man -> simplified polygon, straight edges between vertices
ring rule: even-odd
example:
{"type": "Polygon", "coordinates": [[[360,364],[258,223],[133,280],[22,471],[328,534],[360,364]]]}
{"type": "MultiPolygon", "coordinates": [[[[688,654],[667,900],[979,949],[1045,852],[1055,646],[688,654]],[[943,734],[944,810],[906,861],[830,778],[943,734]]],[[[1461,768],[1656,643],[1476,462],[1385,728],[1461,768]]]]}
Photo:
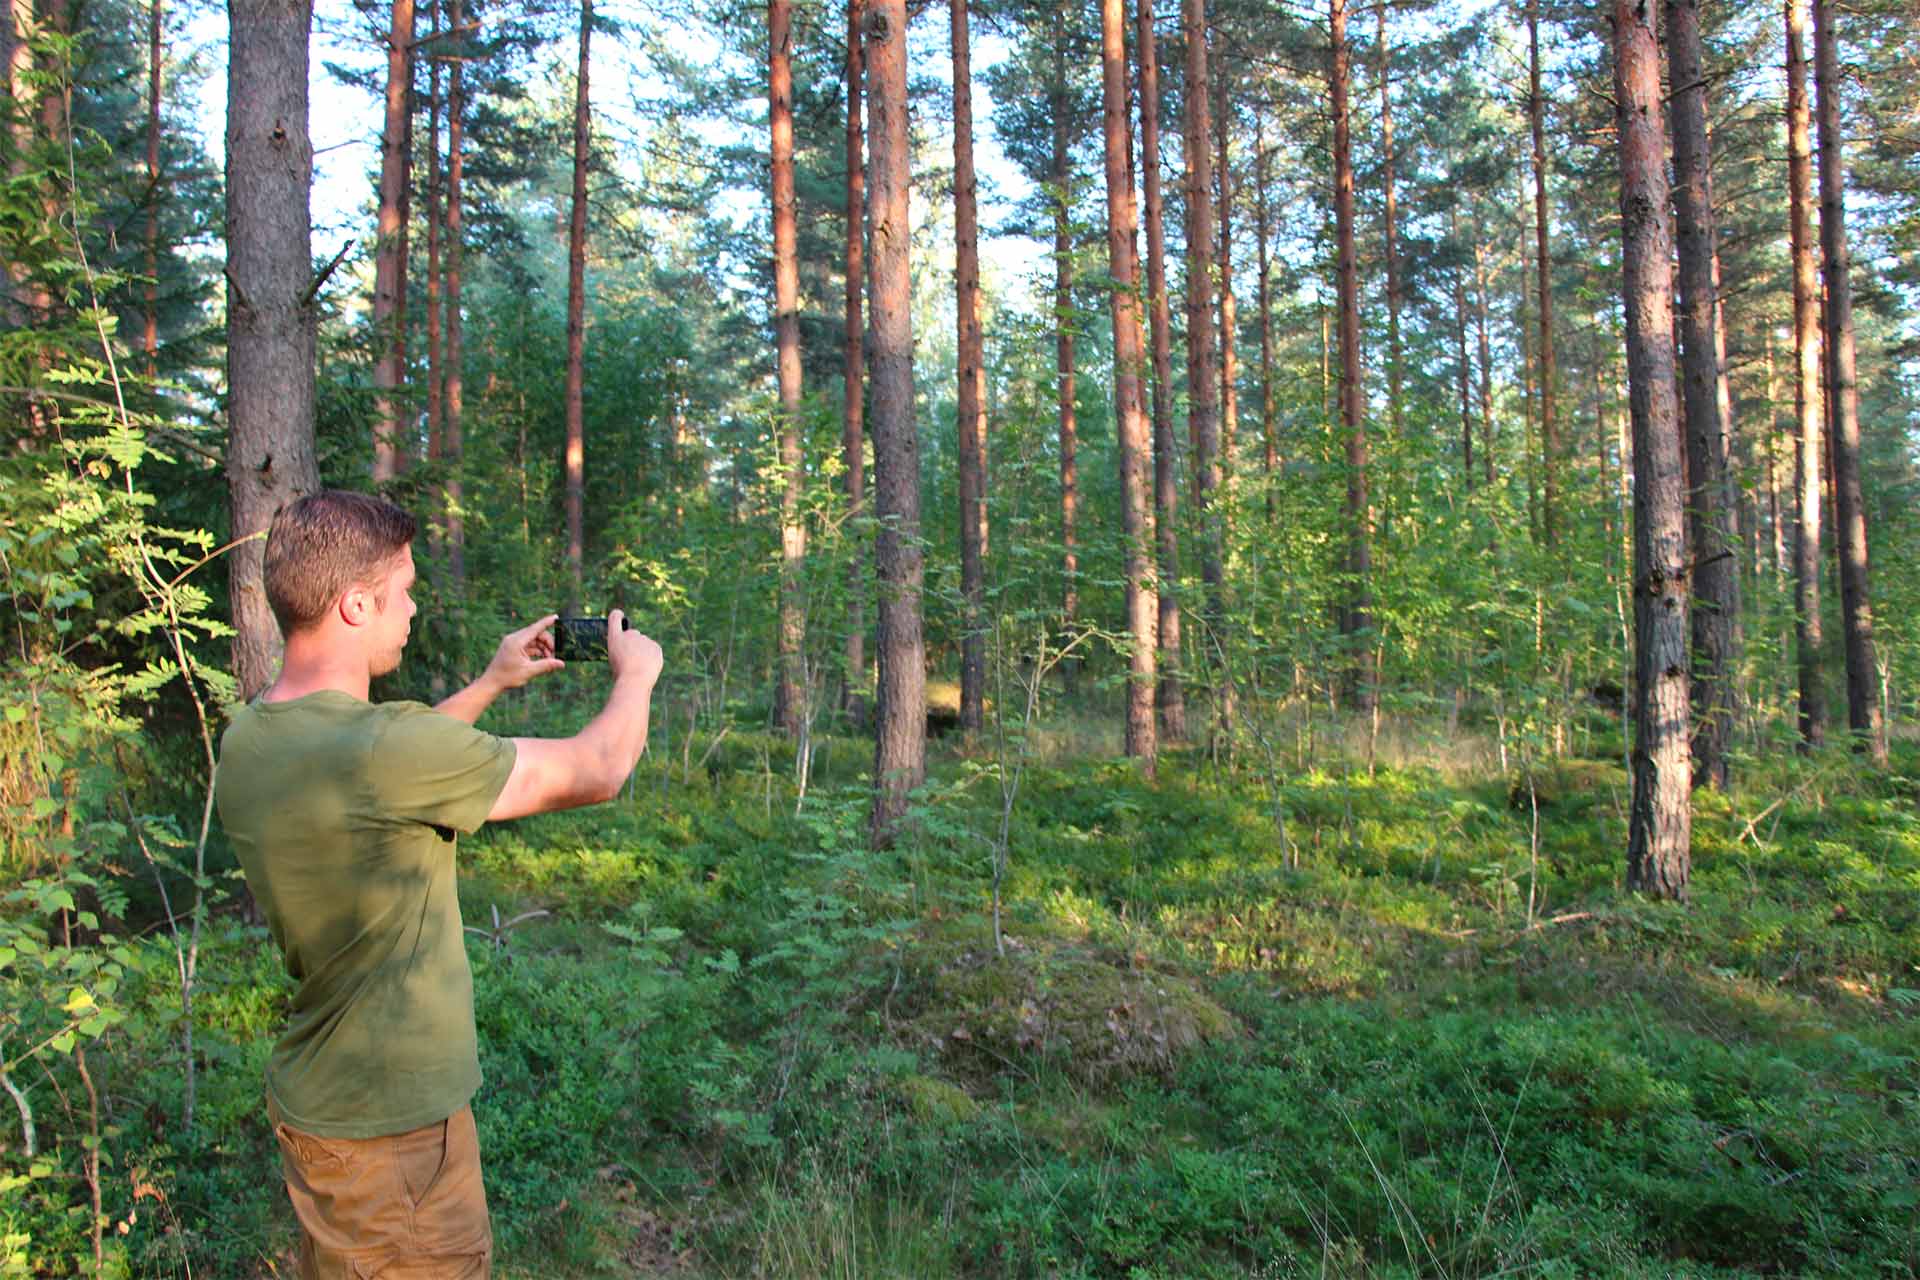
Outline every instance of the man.
{"type": "Polygon", "coordinates": [[[265,590],[287,643],[278,680],[235,716],[223,737],[216,789],[221,819],[296,986],[288,1025],[266,1069],[267,1101],[290,1197],[301,1225],[301,1274],[309,1280],[374,1276],[397,1280],[485,1277],[490,1272],[491,1237],[470,1100],[480,1082],[471,983],[455,886],[455,837],[482,824],[614,798],[645,746],[651,691],[663,664],[660,646],[611,616],[607,647],[612,686],[605,707],[576,737],[560,740],[494,738],[471,725],[498,694],[565,665],[552,656],[551,615],[505,637],[482,677],[438,706],[368,702],[370,679],[398,667],[414,613],[413,517],[376,497],[331,490],[301,498],[274,519],[265,554],[265,590]]]}

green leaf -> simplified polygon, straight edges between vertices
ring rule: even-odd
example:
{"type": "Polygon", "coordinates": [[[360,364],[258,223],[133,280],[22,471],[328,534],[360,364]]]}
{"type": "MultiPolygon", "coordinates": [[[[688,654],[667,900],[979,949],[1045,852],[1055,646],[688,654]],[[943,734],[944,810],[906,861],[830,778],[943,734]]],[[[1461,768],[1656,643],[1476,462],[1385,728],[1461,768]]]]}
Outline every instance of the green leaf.
{"type": "Polygon", "coordinates": [[[70,1054],[76,1042],[77,1036],[75,1031],[70,1029],[62,1032],[54,1036],[50,1043],[50,1047],[56,1052],[65,1055],[70,1054]]]}

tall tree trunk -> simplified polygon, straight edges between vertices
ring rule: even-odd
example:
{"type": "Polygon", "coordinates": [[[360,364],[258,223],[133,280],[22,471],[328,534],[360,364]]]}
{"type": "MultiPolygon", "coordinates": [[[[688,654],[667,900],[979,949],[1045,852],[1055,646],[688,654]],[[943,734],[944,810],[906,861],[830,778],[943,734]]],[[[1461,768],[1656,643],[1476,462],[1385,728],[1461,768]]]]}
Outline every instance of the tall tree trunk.
{"type": "Polygon", "coordinates": [[[590,36],[592,24],[592,0],[581,0],[581,11],[573,134],[572,183],[569,221],[565,391],[564,396],[566,428],[564,471],[568,566],[570,578],[566,612],[578,612],[583,596],[584,562],[584,417],[583,392],[584,288],[587,224],[586,176],[589,162],[591,126],[590,97],[590,36]]]}
{"type": "Polygon", "coordinates": [[[1787,115],[1795,358],[1795,510],[1796,664],[1798,676],[1798,724],[1805,748],[1823,744],[1826,710],[1821,664],[1822,628],[1820,595],[1822,427],[1820,297],[1813,224],[1814,195],[1807,57],[1805,43],[1809,0],[1786,0],[1787,115]]]}
{"type": "Polygon", "coordinates": [[[1333,122],[1339,342],[1341,365],[1340,398],[1342,430],[1346,441],[1348,554],[1347,569],[1351,579],[1343,629],[1352,653],[1352,677],[1356,708],[1363,714],[1371,712],[1377,695],[1371,613],[1368,454],[1360,362],[1359,305],[1355,241],[1354,180],[1351,156],[1349,110],[1349,49],[1346,30],[1349,0],[1329,0],[1331,51],[1329,84],[1333,122]]]}
{"type": "Polygon", "coordinates": [[[1495,482],[1495,432],[1492,393],[1492,367],[1489,316],[1489,290],[1485,260],[1485,243],[1477,241],[1475,247],[1475,263],[1477,294],[1476,309],[1477,344],[1479,359],[1479,403],[1481,423],[1481,455],[1484,483],[1490,489],[1495,482]]]}
{"type": "MultiPolygon", "coordinates": [[[[1229,490],[1234,483],[1238,411],[1237,298],[1234,293],[1232,255],[1232,209],[1234,194],[1230,149],[1231,102],[1229,80],[1223,73],[1215,83],[1216,98],[1213,122],[1217,154],[1219,298],[1220,347],[1220,399],[1221,411],[1220,456],[1223,486],[1229,490]]],[[[1224,538],[1231,510],[1223,508],[1220,514],[1224,538]]]]}
{"type": "Polygon", "coordinates": [[[1613,0],[1614,82],[1621,169],[1624,254],[1623,300],[1626,320],[1634,462],[1635,723],[1627,885],[1656,897],[1686,900],[1690,874],[1690,789],[1687,561],[1680,431],[1675,397],[1666,144],[1661,108],[1660,62],[1652,6],[1645,0],[1613,0]]]}
{"type": "Polygon", "coordinates": [[[375,394],[372,475],[376,485],[391,480],[399,473],[403,440],[399,399],[402,369],[397,338],[405,288],[405,204],[408,181],[411,63],[414,26],[414,0],[393,0],[387,43],[387,75],[378,196],[375,289],[371,317],[376,356],[372,375],[375,394]]]}
{"type": "Polygon", "coordinates": [[[1826,356],[1842,620],[1849,722],[1857,744],[1878,765],[1886,765],[1888,748],[1876,686],[1877,679],[1869,582],[1868,543],[1861,473],[1861,446],[1850,274],[1850,251],[1845,227],[1844,168],[1840,122],[1840,76],[1832,0],[1813,0],[1814,19],[1824,282],[1826,286],[1826,356]]]}
{"type": "Polygon", "coordinates": [[[1259,328],[1261,348],[1261,375],[1263,471],[1266,482],[1266,516],[1270,523],[1275,515],[1274,485],[1277,468],[1277,426],[1271,293],[1270,241],[1273,233],[1269,193],[1271,156],[1265,140],[1264,116],[1262,112],[1256,116],[1256,163],[1255,167],[1259,328]]]}
{"type": "MultiPolygon", "coordinates": [[[[1146,471],[1150,439],[1140,383],[1145,364],[1137,295],[1136,213],[1130,179],[1124,0],[1102,0],[1103,124],[1108,245],[1112,281],[1110,304],[1114,349],[1115,400],[1125,560],[1125,602],[1131,651],[1125,727],[1125,754],[1139,759],[1151,777],[1158,757],[1154,705],[1157,605],[1152,567],[1153,521],[1146,502],[1146,471]]],[[[1197,265],[1203,277],[1209,261],[1203,256],[1197,265]]]]}
{"type": "MultiPolygon", "coordinates": [[[[440,147],[441,81],[438,39],[441,32],[441,0],[430,0],[429,67],[427,156],[425,184],[428,264],[425,285],[427,456],[437,471],[444,452],[444,364],[442,322],[441,198],[442,184],[440,147]]],[[[435,480],[436,498],[427,529],[430,546],[437,554],[444,546],[445,510],[443,483],[435,480]]]]}
{"type": "Polygon", "coordinates": [[[1727,751],[1735,717],[1733,628],[1739,611],[1739,565],[1728,517],[1729,424],[1723,417],[1714,271],[1715,237],[1698,0],[1666,0],[1667,44],[1673,93],[1670,101],[1679,265],[1689,492],[1687,504],[1694,569],[1691,618],[1694,780],[1724,790],[1729,782],[1727,751]]]}
{"type": "Polygon", "coordinates": [[[1054,39],[1050,91],[1052,120],[1050,177],[1053,189],[1055,291],[1056,383],[1060,460],[1061,526],[1063,549],[1063,620],[1070,631],[1078,616],[1077,514],[1078,510],[1076,385],[1071,220],[1071,187],[1065,32],[1057,27],[1054,39]]]}
{"type": "MultiPolygon", "coordinates": [[[[22,178],[35,162],[33,152],[39,144],[34,123],[42,94],[34,79],[33,0],[5,0],[4,27],[8,40],[4,70],[9,101],[14,105],[8,136],[7,178],[22,178]]],[[[52,294],[24,261],[6,261],[10,321],[22,328],[46,323],[52,308],[52,294]]],[[[46,426],[46,413],[42,401],[30,395],[24,415],[27,427],[36,434],[46,426]]]]}
{"type": "MultiPolygon", "coordinates": [[[[1781,498],[1781,434],[1778,410],[1779,399],[1777,357],[1774,330],[1769,326],[1764,333],[1765,399],[1767,406],[1767,428],[1764,436],[1767,478],[1768,527],[1771,538],[1772,562],[1775,586],[1784,590],[1787,574],[1787,562],[1781,498]]],[[[1781,653],[1785,654],[1790,647],[1782,638],[1781,653]]]]}
{"type": "MultiPolygon", "coordinates": [[[[1721,258],[1716,239],[1711,266],[1714,295],[1714,352],[1717,369],[1715,393],[1726,436],[1726,464],[1722,469],[1721,506],[1725,513],[1728,546],[1737,552],[1745,545],[1748,549],[1743,562],[1734,564],[1735,606],[1732,612],[1731,634],[1736,672],[1744,646],[1747,595],[1740,575],[1757,571],[1759,563],[1755,510],[1750,489],[1739,480],[1752,472],[1751,446],[1743,438],[1735,415],[1727,320],[1726,289],[1722,283],[1721,258]]],[[[1736,718],[1745,712],[1744,682],[1736,674],[1733,694],[1736,718]]],[[[1711,154],[1711,131],[1707,153],[1711,154]]]]}
{"type": "Polygon", "coordinates": [[[1528,322],[1528,287],[1530,275],[1528,260],[1524,248],[1520,252],[1518,265],[1520,280],[1519,295],[1515,302],[1514,325],[1519,336],[1523,439],[1520,453],[1523,463],[1529,536],[1535,545],[1542,545],[1544,540],[1540,502],[1540,462],[1537,450],[1534,333],[1528,322]]]}
{"type": "Polygon", "coordinates": [[[159,214],[162,197],[160,152],[161,132],[161,102],[163,87],[163,0],[149,0],[148,97],[148,121],[146,159],[147,182],[146,272],[142,344],[148,379],[157,379],[158,322],[159,214]]]}
{"type": "MultiPolygon", "coordinates": [[[[844,378],[842,450],[850,527],[857,527],[865,502],[864,463],[865,368],[863,302],[864,291],[865,191],[862,87],[865,73],[862,39],[863,0],[847,0],[847,45],[845,281],[844,304],[844,378]]],[[[867,720],[865,636],[866,558],[855,539],[849,566],[847,635],[845,639],[843,708],[857,726],[867,720]]]]}
{"type": "Polygon", "coordinates": [[[778,446],[782,478],[780,504],[781,564],[778,587],[777,686],[775,692],[775,717],[783,733],[798,740],[806,722],[802,582],[807,532],[801,514],[804,479],[804,460],[801,437],[802,373],[800,347],[791,55],[792,0],[771,0],[768,7],[771,152],[771,203],[778,395],[780,403],[778,446]]]}
{"type": "MultiPolygon", "coordinates": [[[[310,0],[231,0],[226,158],[228,446],[227,477],[232,537],[263,534],[282,507],[320,488],[314,434],[316,340],[308,203],[313,155],[308,126],[310,0]]],[[[263,587],[264,538],[255,537],[238,545],[228,558],[233,626],[232,658],[242,700],[250,699],[272,680],[283,643],[263,587]]]]}
{"type": "Polygon", "coordinates": [[[868,0],[865,24],[868,64],[871,230],[870,328],[878,634],[877,730],[874,803],[869,832],[874,845],[889,844],[907,809],[908,796],[925,778],[925,653],[921,607],[923,564],[920,542],[919,450],[913,407],[909,216],[910,152],[907,116],[907,26],[904,0],[868,0]]]}
{"type": "Polygon", "coordinates": [[[957,338],[960,541],[963,624],[961,675],[961,721],[964,731],[975,732],[982,728],[985,683],[984,564],[988,540],[986,498],[986,402],[978,254],[977,184],[974,170],[967,0],[949,0],[953,65],[957,338]]]}
{"type": "Polygon", "coordinates": [[[1529,57],[1529,101],[1535,205],[1539,336],[1539,428],[1542,465],[1542,497],[1541,528],[1545,546],[1557,545],[1559,530],[1558,457],[1560,450],[1556,420],[1556,361],[1552,328],[1552,262],[1549,249],[1549,212],[1544,134],[1544,99],[1542,95],[1538,33],[1539,0],[1528,0],[1529,57]]]}
{"type": "Polygon", "coordinates": [[[1177,591],[1180,578],[1177,518],[1180,459],[1173,426],[1170,311],[1165,266],[1164,203],[1162,194],[1157,53],[1152,0],[1138,0],[1136,45],[1139,68],[1140,129],[1148,261],[1148,294],[1152,339],[1154,508],[1156,537],[1159,684],[1157,698],[1160,736],[1176,742],[1188,736],[1181,679],[1181,615],[1177,591]]]}
{"type": "MultiPolygon", "coordinates": [[[[1456,360],[1461,431],[1461,451],[1463,487],[1470,491],[1474,485],[1471,373],[1467,341],[1467,314],[1464,268],[1455,271],[1453,281],[1457,356],[1456,360]]],[[[1458,241],[1457,211],[1449,209],[1449,238],[1458,241]]]]}
{"type": "MultiPolygon", "coordinates": [[[[447,112],[447,142],[444,237],[446,257],[444,311],[445,330],[442,460],[443,466],[449,579],[456,598],[465,591],[463,483],[463,393],[464,329],[461,309],[464,255],[463,181],[464,171],[464,55],[455,59],[449,73],[447,112]]],[[[464,0],[451,0],[449,26],[458,47],[464,49],[466,38],[464,0]]]]}
{"type": "MultiPolygon", "coordinates": [[[[1202,575],[1206,596],[1203,650],[1217,676],[1220,629],[1224,620],[1224,540],[1217,500],[1222,480],[1221,431],[1217,337],[1214,325],[1214,236],[1212,138],[1205,0],[1181,0],[1185,51],[1184,115],[1187,185],[1187,304],[1189,356],[1189,416],[1195,512],[1202,537],[1202,575]]],[[[1216,677],[1214,698],[1217,705],[1221,694],[1216,677]]]]}
{"type": "Polygon", "coordinates": [[[1377,5],[1377,55],[1381,118],[1382,174],[1384,201],[1383,239],[1388,310],[1389,423],[1394,437],[1399,438],[1402,427],[1402,399],[1403,379],[1400,326],[1401,295],[1397,243],[1394,137],[1390,95],[1390,61],[1386,24],[1387,4],[1377,5]]]}

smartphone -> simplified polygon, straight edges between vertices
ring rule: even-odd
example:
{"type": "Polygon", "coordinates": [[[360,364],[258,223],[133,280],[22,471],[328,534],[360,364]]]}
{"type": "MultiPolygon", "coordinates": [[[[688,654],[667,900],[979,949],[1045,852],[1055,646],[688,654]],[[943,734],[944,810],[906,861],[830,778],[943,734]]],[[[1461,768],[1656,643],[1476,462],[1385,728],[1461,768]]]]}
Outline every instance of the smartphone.
{"type": "MultiPolygon", "coordinates": [[[[607,647],[608,619],[604,617],[564,617],[557,620],[554,626],[554,656],[566,662],[587,661],[606,661],[608,657],[607,647]]],[[[632,620],[622,617],[622,630],[632,630],[632,620]]]]}

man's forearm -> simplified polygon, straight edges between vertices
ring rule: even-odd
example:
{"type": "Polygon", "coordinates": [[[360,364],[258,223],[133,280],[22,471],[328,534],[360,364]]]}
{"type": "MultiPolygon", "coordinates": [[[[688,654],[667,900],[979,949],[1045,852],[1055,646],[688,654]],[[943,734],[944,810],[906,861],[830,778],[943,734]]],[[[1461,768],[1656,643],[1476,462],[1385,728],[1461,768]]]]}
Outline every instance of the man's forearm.
{"type": "Polygon", "coordinates": [[[483,674],[469,685],[437,704],[435,710],[473,725],[497,697],[502,690],[489,671],[483,674]]]}
{"type": "Polygon", "coordinates": [[[601,712],[576,737],[588,745],[604,768],[612,790],[616,790],[633,770],[645,748],[649,727],[652,682],[629,677],[616,681],[601,712]]]}

